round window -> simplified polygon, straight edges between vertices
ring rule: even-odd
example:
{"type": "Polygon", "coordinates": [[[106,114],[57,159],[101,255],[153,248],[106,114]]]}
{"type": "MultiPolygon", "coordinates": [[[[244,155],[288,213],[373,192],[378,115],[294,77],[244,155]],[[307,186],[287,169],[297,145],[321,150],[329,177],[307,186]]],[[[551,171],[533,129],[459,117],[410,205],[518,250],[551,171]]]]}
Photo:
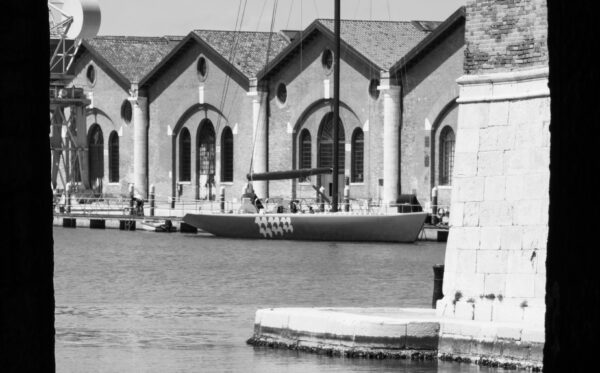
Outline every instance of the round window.
{"type": "Polygon", "coordinates": [[[378,87],[380,84],[380,83],[379,79],[374,79],[371,79],[369,86],[369,95],[374,99],[378,99],[379,95],[380,91],[379,93],[378,87]]]}
{"type": "Polygon", "coordinates": [[[326,73],[330,73],[332,71],[333,63],[334,63],[333,58],[333,52],[329,49],[325,49],[322,54],[321,62],[323,67],[326,72],[326,73]]]}
{"type": "Polygon", "coordinates": [[[126,99],[127,100],[124,100],[121,106],[121,118],[128,124],[131,122],[132,118],[132,107],[130,102],[126,99]]]}
{"type": "Polygon", "coordinates": [[[88,81],[91,85],[94,85],[96,81],[96,77],[95,68],[93,65],[89,65],[86,72],[86,76],[88,81]]]}
{"type": "Polygon", "coordinates": [[[207,74],[208,67],[207,62],[205,57],[202,56],[198,58],[197,65],[197,69],[198,77],[200,81],[205,81],[207,74]]]}
{"type": "Polygon", "coordinates": [[[287,99],[287,89],[285,84],[280,82],[277,88],[276,93],[278,101],[282,104],[285,104],[287,99]]]}

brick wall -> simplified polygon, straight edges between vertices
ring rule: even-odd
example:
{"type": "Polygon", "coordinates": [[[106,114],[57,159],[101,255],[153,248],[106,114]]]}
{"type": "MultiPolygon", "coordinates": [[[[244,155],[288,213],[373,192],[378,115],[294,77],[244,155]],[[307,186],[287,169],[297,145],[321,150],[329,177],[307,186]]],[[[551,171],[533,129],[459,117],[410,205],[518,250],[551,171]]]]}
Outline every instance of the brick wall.
{"type": "Polygon", "coordinates": [[[117,83],[114,77],[106,67],[94,60],[90,53],[86,53],[74,63],[73,70],[75,77],[71,85],[82,88],[86,94],[92,93],[95,111],[88,110],[87,121],[88,132],[93,124],[97,123],[102,130],[104,142],[104,166],[103,193],[115,195],[126,194],[128,190],[128,184],[133,182],[133,122],[127,123],[121,118],[121,105],[129,96],[128,90],[117,83]],[[112,131],[119,133],[119,183],[109,183],[108,139],[112,131]],[[94,66],[96,74],[95,84],[87,80],[86,73],[89,66],[94,66]]]}
{"type": "Polygon", "coordinates": [[[197,144],[196,140],[202,119],[210,119],[215,130],[216,144],[216,162],[215,187],[212,194],[217,194],[221,186],[226,187],[226,199],[239,199],[243,185],[246,181],[252,149],[252,113],[251,98],[247,94],[246,88],[240,85],[239,79],[229,79],[226,101],[221,101],[229,67],[214,61],[199,45],[195,44],[170,62],[165,71],[160,74],[149,90],[150,114],[149,140],[149,183],[155,185],[157,197],[164,198],[171,196],[173,178],[177,184],[181,184],[181,199],[194,199],[196,195],[196,183],[202,184],[201,196],[206,194],[209,190],[195,177],[197,144]],[[232,129],[234,141],[234,182],[220,183],[220,152],[222,131],[228,126],[232,129]],[[191,166],[192,180],[188,182],[179,182],[178,132],[185,127],[190,131],[192,146],[191,166]],[[206,80],[201,82],[198,78],[196,63],[200,54],[206,57],[208,67],[206,80]],[[199,107],[199,87],[203,87],[205,106],[199,107]],[[175,136],[169,135],[170,130],[175,136]]]}
{"type": "Polygon", "coordinates": [[[438,143],[434,140],[439,136],[439,129],[444,125],[450,125],[456,131],[456,119],[455,110],[447,111],[458,95],[458,88],[456,81],[462,74],[464,50],[464,25],[457,28],[445,38],[443,42],[437,46],[414,65],[405,71],[400,81],[403,87],[403,107],[401,137],[401,173],[400,177],[401,187],[401,193],[408,194],[415,193],[422,204],[430,200],[431,188],[438,184],[435,179],[435,172],[437,151],[434,150],[438,143]],[[429,166],[425,166],[425,155],[429,156],[429,166]],[[429,137],[429,146],[425,147],[425,137],[429,137]],[[430,127],[426,128],[426,119],[430,127]]]}
{"type": "Polygon", "coordinates": [[[479,74],[487,72],[504,71],[547,65],[548,61],[547,34],[547,15],[546,0],[468,0],[466,7],[467,16],[465,62],[464,67],[466,74],[479,74]]]}

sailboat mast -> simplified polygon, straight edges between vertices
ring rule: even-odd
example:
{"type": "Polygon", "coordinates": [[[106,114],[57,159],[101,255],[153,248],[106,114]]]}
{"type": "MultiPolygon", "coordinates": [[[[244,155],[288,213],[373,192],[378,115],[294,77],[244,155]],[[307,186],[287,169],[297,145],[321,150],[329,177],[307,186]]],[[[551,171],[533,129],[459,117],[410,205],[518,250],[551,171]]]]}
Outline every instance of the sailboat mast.
{"type": "Polygon", "coordinates": [[[334,19],[334,32],[335,36],[334,57],[334,81],[333,104],[333,172],[332,195],[331,212],[338,212],[339,164],[339,132],[338,128],[339,124],[339,103],[340,81],[340,4],[340,0],[335,0],[334,19]]]}

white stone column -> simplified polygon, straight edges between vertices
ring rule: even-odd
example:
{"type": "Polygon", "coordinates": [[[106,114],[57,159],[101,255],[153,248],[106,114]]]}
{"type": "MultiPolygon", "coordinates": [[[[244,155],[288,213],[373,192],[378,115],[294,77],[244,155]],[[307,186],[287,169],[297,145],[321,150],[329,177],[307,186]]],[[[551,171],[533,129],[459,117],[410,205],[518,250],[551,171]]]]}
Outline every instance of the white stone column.
{"type": "Polygon", "coordinates": [[[401,87],[396,85],[390,85],[382,84],[378,88],[383,96],[384,117],[383,140],[383,189],[382,202],[386,204],[391,203],[396,203],[398,197],[399,183],[399,148],[401,97],[401,87]]]}
{"type": "Polygon", "coordinates": [[[143,198],[147,198],[147,185],[148,181],[147,166],[147,151],[148,141],[147,137],[148,119],[148,109],[147,105],[148,101],[147,97],[138,97],[128,99],[132,105],[133,119],[133,134],[134,144],[133,155],[134,177],[135,191],[139,193],[143,198]]]}
{"type": "MultiPolygon", "coordinates": [[[[266,172],[268,167],[268,132],[267,109],[267,92],[261,91],[255,91],[248,94],[252,97],[252,122],[254,151],[253,156],[253,173],[259,173],[266,172]]],[[[268,181],[254,181],[253,185],[255,192],[259,198],[268,198],[268,181]]]]}

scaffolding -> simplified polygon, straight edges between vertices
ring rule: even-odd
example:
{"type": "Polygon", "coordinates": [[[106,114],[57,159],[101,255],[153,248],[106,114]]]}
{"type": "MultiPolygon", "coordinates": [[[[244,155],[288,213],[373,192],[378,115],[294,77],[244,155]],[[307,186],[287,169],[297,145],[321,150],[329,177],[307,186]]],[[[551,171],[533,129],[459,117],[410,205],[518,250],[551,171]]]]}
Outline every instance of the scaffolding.
{"type": "Polygon", "coordinates": [[[49,94],[50,102],[50,142],[52,159],[51,176],[52,187],[55,192],[60,189],[66,191],[75,188],[86,190],[90,189],[88,173],[88,158],[86,116],[86,108],[92,103],[85,95],[82,88],[69,86],[74,77],[69,72],[84,36],[95,35],[99,26],[99,9],[94,0],[81,0],[77,1],[61,0],[48,0],[48,7],[50,34],[50,49],[51,53],[49,62],[50,78],[49,94]]]}

